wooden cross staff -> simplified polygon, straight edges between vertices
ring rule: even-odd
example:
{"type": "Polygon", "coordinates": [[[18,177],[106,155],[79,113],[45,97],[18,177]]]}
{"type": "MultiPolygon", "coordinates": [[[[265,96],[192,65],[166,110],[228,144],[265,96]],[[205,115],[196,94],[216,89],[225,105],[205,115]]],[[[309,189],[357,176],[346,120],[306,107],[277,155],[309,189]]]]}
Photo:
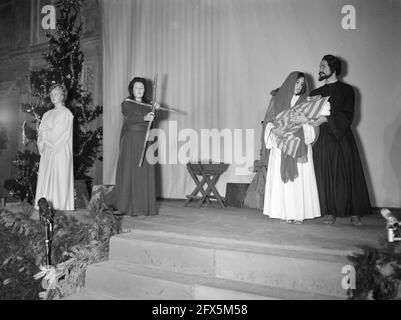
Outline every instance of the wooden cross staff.
{"type": "MultiPolygon", "coordinates": [[[[156,73],[154,78],[153,85],[153,99],[151,104],[137,101],[126,97],[125,101],[131,102],[137,104],[151,108],[151,112],[155,113],[157,102],[156,95],[157,97],[157,84],[158,74],[156,73]]],[[[139,167],[143,167],[142,166],[146,152],[147,144],[150,132],[153,122],[153,120],[148,122],[148,125],[146,135],[140,160],[139,165],[139,167]]],[[[166,111],[175,113],[186,114],[185,112],[169,107],[165,107],[158,105],[158,109],[166,111]]]]}
{"type": "MultiPolygon", "coordinates": [[[[144,142],[141,156],[139,164],[139,167],[142,167],[144,159],[146,152],[147,144],[150,132],[154,119],[154,117],[152,120],[148,122],[148,125],[146,134],[144,142]]],[[[151,112],[155,113],[157,101],[156,96],[157,98],[157,85],[158,75],[159,74],[155,73],[153,84],[153,98],[151,106],[152,110],[151,112]]]]}
{"type": "MultiPolygon", "coordinates": [[[[179,113],[183,114],[185,112],[174,109],[170,107],[159,106],[159,109],[165,111],[167,111],[175,113],[179,113]]],[[[152,108],[152,104],[148,104],[148,103],[141,102],[128,98],[126,98],[125,101],[131,102],[140,105],[145,106],[151,108],[152,108]]]]}

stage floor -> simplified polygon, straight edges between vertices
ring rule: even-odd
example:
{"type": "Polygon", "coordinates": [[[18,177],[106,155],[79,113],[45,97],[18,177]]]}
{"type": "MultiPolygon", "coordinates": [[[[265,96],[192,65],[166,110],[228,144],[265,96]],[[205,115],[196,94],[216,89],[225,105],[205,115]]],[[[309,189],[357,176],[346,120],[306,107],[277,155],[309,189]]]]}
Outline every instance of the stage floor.
{"type": "MultiPolygon", "coordinates": [[[[245,208],[228,207],[224,209],[219,207],[215,202],[212,206],[206,204],[200,208],[196,207],[194,202],[184,207],[184,200],[158,200],[158,215],[152,216],[141,216],[133,217],[125,215],[121,216],[123,230],[144,230],[176,233],[183,235],[219,239],[230,239],[234,241],[247,242],[274,248],[281,248],[324,253],[349,254],[353,252],[360,251],[362,246],[379,246],[379,237],[386,237],[385,221],[379,213],[366,216],[362,218],[363,226],[355,227],[351,225],[349,218],[338,218],[334,225],[325,225],[322,217],[311,220],[305,220],[304,225],[282,224],[278,219],[271,219],[263,214],[260,210],[245,208]]],[[[84,222],[88,211],[84,209],[79,209],[65,214],[74,216],[84,222]]],[[[17,212],[21,207],[20,203],[8,204],[6,209],[17,212]]],[[[33,218],[38,219],[38,212],[34,212],[33,218]]]]}
{"type": "Polygon", "coordinates": [[[139,230],[146,230],[177,233],[183,235],[222,239],[229,239],[242,242],[246,241],[272,247],[313,251],[323,253],[332,253],[347,254],[358,251],[365,245],[378,246],[379,237],[386,237],[385,221],[378,213],[362,218],[363,226],[357,227],[352,226],[349,218],[338,218],[334,225],[325,225],[322,217],[312,220],[306,220],[303,225],[283,224],[276,219],[271,219],[263,215],[261,211],[253,209],[229,207],[225,209],[214,206],[205,205],[200,208],[191,205],[184,207],[184,200],[164,200],[158,202],[159,214],[154,216],[141,216],[135,217],[123,216],[122,224],[124,229],[139,230]]]}

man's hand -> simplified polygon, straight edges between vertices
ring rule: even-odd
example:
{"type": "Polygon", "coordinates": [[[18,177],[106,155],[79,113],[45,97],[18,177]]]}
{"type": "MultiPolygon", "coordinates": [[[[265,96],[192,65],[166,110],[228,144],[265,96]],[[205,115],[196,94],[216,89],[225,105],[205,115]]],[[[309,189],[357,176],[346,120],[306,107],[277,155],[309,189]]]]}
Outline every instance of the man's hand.
{"type": "Polygon", "coordinates": [[[285,135],[285,132],[283,131],[281,125],[280,127],[274,128],[271,130],[273,133],[274,134],[277,136],[281,137],[285,135]]]}
{"type": "Polygon", "coordinates": [[[326,122],[328,122],[328,121],[327,117],[323,116],[319,116],[317,120],[309,122],[310,125],[314,127],[317,127],[326,122]]]}
{"type": "Polygon", "coordinates": [[[317,100],[322,98],[322,97],[321,95],[318,95],[314,96],[309,96],[305,99],[308,101],[317,100]]]}

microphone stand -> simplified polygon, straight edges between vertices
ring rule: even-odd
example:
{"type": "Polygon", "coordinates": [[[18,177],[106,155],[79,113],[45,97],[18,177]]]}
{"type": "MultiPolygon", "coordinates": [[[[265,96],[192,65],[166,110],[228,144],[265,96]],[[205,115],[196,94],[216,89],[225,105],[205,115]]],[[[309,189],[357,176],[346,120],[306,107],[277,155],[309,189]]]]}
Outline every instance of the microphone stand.
{"type": "Polygon", "coordinates": [[[54,213],[46,199],[42,197],[38,200],[39,212],[40,221],[44,222],[45,226],[45,235],[46,257],[46,265],[49,266],[51,265],[51,244],[53,228],[53,223],[54,213]]]}

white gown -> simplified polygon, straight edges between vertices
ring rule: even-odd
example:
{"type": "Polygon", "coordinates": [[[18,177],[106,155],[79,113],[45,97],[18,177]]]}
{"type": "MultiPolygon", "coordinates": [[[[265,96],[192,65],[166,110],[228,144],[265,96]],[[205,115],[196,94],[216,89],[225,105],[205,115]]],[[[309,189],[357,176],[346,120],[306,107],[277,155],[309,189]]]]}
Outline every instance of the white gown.
{"type": "MultiPolygon", "coordinates": [[[[311,144],[316,138],[315,129],[311,126],[307,124],[303,125],[304,136],[307,147],[307,162],[303,163],[297,163],[298,172],[298,176],[294,181],[290,181],[285,184],[282,180],[280,171],[281,165],[281,150],[277,148],[276,137],[271,131],[273,127],[273,123],[268,123],[266,127],[264,140],[266,144],[266,148],[270,149],[270,153],[267,172],[264,205],[263,214],[273,218],[289,220],[297,220],[312,219],[321,216],[315,173],[314,169],[312,148],[311,144]]],[[[330,106],[328,103],[323,109],[321,115],[330,115],[330,106]]],[[[298,98],[297,96],[293,96],[290,106],[294,106],[298,98]]]]}
{"type": "Polygon", "coordinates": [[[42,197],[46,198],[55,210],[66,210],[70,211],[74,210],[74,189],[73,166],[72,140],[73,124],[73,114],[65,107],[58,107],[48,111],[43,115],[38,132],[38,138],[37,143],[39,152],[41,156],[40,161],[34,207],[38,210],[38,200],[42,197]]]}

